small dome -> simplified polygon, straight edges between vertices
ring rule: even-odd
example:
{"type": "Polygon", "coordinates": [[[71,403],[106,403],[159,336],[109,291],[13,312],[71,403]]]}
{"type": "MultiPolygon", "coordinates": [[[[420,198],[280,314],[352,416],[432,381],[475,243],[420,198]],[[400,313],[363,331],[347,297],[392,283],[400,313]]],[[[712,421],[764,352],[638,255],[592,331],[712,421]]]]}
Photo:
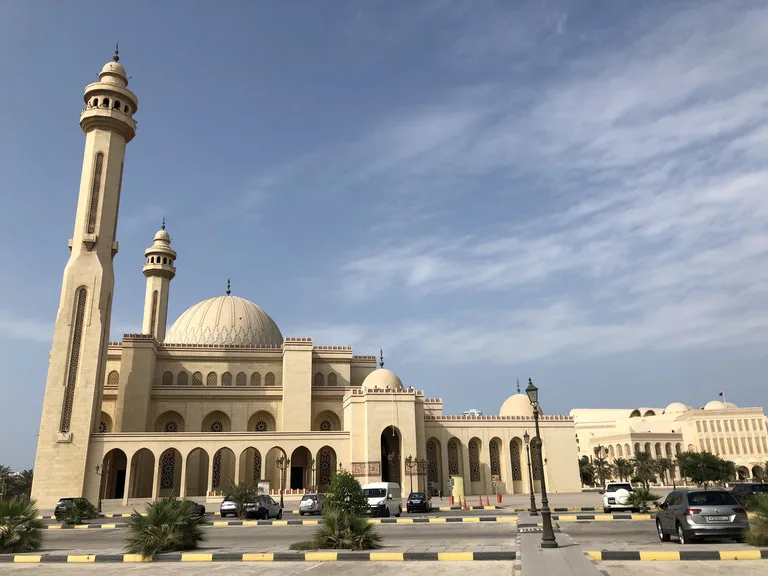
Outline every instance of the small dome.
{"type": "Polygon", "coordinates": [[[370,373],[364,380],[362,384],[362,388],[367,389],[371,389],[375,388],[382,389],[388,389],[399,390],[403,388],[402,380],[393,372],[384,368],[379,368],[370,373]]]}
{"type": "Polygon", "coordinates": [[[664,412],[665,414],[676,413],[683,413],[692,410],[692,408],[680,402],[672,402],[665,408],[664,412]]]}
{"type": "Polygon", "coordinates": [[[518,393],[506,399],[502,405],[500,411],[500,416],[520,416],[528,418],[533,418],[533,407],[527,395],[526,394],[518,393]]]}
{"type": "Polygon", "coordinates": [[[116,59],[105,64],[99,74],[99,78],[101,82],[122,87],[126,87],[128,84],[128,77],[125,69],[116,59]]]}
{"type": "Polygon", "coordinates": [[[171,344],[236,345],[263,347],[282,346],[283,338],[278,327],[269,315],[254,303],[239,297],[228,295],[210,298],[192,306],[179,316],[167,332],[165,342],[171,344]]]}
{"type": "Polygon", "coordinates": [[[735,404],[729,402],[727,403],[718,400],[714,400],[707,403],[703,408],[703,410],[721,410],[737,408],[735,404]]]}
{"type": "Polygon", "coordinates": [[[170,244],[170,236],[167,231],[163,228],[156,233],[154,237],[154,243],[170,244]]]}

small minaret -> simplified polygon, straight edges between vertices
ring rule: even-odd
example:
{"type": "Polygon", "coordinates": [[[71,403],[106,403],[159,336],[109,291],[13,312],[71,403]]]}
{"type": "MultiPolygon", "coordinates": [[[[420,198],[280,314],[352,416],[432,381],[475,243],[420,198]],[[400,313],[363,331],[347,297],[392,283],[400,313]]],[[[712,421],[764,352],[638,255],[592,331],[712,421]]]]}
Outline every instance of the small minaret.
{"type": "Polygon", "coordinates": [[[155,235],[153,245],[145,251],[145,263],[143,267],[143,272],[147,280],[143,320],[142,333],[151,335],[159,342],[163,342],[166,333],[169,292],[170,281],[174,278],[176,271],[174,264],[176,257],[176,253],[170,246],[170,237],[165,228],[165,218],[160,229],[155,235]]]}

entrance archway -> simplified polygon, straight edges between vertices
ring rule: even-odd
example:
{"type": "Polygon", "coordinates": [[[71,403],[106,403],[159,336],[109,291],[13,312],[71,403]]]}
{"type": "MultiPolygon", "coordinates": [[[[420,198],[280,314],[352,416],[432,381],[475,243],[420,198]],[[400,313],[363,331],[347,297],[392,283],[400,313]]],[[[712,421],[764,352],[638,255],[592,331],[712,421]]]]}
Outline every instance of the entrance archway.
{"type": "Polygon", "coordinates": [[[262,457],[259,451],[253,447],[248,447],[240,454],[240,469],[238,482],[241,482],[257,484],[262,478],[262,457]]]}
{"type": "Polygon", "coordinates": [[[301,490],[309,488],[312,484],[311,455],[308,449],[304,446],[300,446],[293,451],[290,457],[290,484],[289,488],[292,490],[301,490]]]}
{"type": "MultiPolygon", "coordinates": [[[[282,458],[288,458],[285,452],[281,447],[277,446],[270,449],[266,454],[262,463],[263,470],[265,480],[269,481],[271,490],[280,490],[281,486],[281,472],[277,465],[277,459],[282,458]]],[[[287,478],[290,472],[290,467],[282,475],[282,487],[285,487],[287,478]]]]}
{"type": "Polygon", "coordinates": [[[122,499],[124,496],[126,471],[127,469],[127,455],[121,450],[116,448],[109,451],[104,457],[102,465],[102,488],[103,499],[122,499]]]}
{"type": "Polygon", "coordinates": [[[154,454],[146,448],[143,448],[134,454],[131,460],[131,486],[129,492],[129,498],[151,498],[153,490],[154,471],[155,461],[154,454]]]}
{"type": "Polygon", "coordinates": [[[382,481],[385,482],[401,483],[401,438],[400,431],[394,426],[388,426],[381,434],[380,438],[381,450],[381,459],[382,481]]]}
{"type": "Polygon", "coordinates": [[[186,480],[185,493],[187,497],[195,497],[206,496],[208,483],[209,457],[207,452],[201,448],[196,448],[189,453],[184,464],[186,467],[186,480]]]}
{"type": "Polygon", "coordinates": [[[159,459],[158,466],[159,479],[158,496],[162,498],[169,497],[176,497],[180,496],[182,461],[181,453],[173,448],[169,448],[163,452],[159,459]]]}
{"type": "Polygon", "coordinates": [[[235,462],[235,456],[231,449],[227,448],[221,448],[214,455],[212,475],[212,490],[215,492],[220,492],[228,488],[234,482],[235,462]]]}

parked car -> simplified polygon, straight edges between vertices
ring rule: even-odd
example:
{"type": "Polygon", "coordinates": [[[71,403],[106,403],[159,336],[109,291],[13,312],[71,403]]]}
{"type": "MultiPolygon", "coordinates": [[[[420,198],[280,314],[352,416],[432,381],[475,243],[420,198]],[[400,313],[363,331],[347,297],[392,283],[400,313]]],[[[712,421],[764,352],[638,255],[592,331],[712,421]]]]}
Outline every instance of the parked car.
{"type": "Polygon", "coordinates": [[[603,493],[603,504],[605,513],[609,513],[615,510],[625,510],[635,511],[628,500],[630,495],[634,490],[631,484],[626,482],[615,482],[607,484],[603,493]]]}
{"type": "Polygon", "coordinates": [[[319,493],[313,494],[305,494],[302,499],[299,505],[299,515],[310,514],[322,514],[323,502],[326,495],[319,493]]]}
{"type": "Polygon", "coordinates": [[[369,512],[372,516],[379,516],[388,517],[391,515],[400,516],[402,509],[402,494],[400,485],[396,483],[383,482],[367,483],[361,487],[367,499],[369,512]]]}
{"type": "Polygon", "coordinates": [[[220,509],[220,516],[223,518],[229,516],[227,515],[237,516],[237,506],[235,502],[226,499],[221,502],[220,509]]]}
{"type": "Polygon", "coordinates": [[[90,502],[85,498],[61,498],[57,503],[54,509],[54,516],[56,520],[61,520],[67,508],[75,502],[84,502],[90,504],[90,502]]]}
{"type": "Polygon", "coordinates": [[[417,511],[430,512],[432,508],[431,498],[423,492],[413,492],[409,494],[406,504],[408,514],[409,513],[417,511]]]}
{"type": "Polygon", "coordinates": [[[732,538],[743,541],[745,532],[749,529],[748,517],[744,508],[730,491],[722,489],[679,489],[669,493],[656,512],[656,525],[658,536],[662,542],[670,541],[670,536],[675,535],[681,544],[691,543],[694,539],[703,537],[732,538]]]}
{"type": "Polygon", "coordinates": [[[259,495],[255,497],[255,501],[246,505],[246,518],[265,519],[273,518],[278,520],[282,519],[283,511],[279,503],[274,500],[270,495],[259,495]]]}
{"type": "Polygon", "coordinates": [[[205,506],[196,502],[192,501],[190,501],[192,506],[192,514],[195,515],[200,516],[204,516],[206,512],[205,506]]]}
{"type": "Polygon", "coordinates": [[[734,496],[745,508],[749,508],[757,495],[764,493],[768,493],[768,483],[749,483],[745,482],[734,485],[731,492],[734,496]]]}

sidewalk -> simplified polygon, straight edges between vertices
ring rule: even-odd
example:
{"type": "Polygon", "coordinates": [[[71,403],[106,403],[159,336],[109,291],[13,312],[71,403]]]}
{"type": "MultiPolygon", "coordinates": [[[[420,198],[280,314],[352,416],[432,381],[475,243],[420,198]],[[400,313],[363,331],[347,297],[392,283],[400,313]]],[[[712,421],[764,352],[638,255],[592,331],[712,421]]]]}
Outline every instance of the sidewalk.
{"type": "MultiPolygon", "coordinates": [[[[559,547],[552,549],[542,549],[540,545],[542,532],[520,532],[520,559],[522,570],[522,576],[601,576],[601,572],[597,567],[583,552],[578,544],[565,533],[557,532],[555,534],[559,547]]],[[[534,526],[541,523],[541,516],[533,517],[526,513],[522,513],[519,518],[519,527],[534,526]]]]}

